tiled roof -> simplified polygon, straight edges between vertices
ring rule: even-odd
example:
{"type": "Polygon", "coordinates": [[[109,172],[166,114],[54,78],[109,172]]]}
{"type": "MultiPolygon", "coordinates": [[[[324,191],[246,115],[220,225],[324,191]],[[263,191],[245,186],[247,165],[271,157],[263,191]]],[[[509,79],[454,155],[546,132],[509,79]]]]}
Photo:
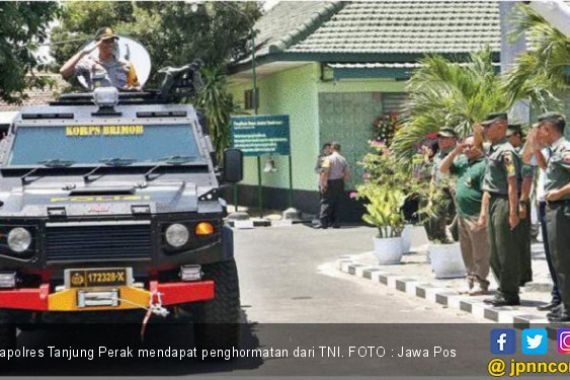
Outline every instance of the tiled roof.
{"type": "Polygon", "coordinates": [[[43,89],[39,88],[34,88],[27,90],[24,93],[29,97],[23,101],[22,104],[9,104],[3,101],[0,101],[0,112],[9,111],[18,111],[23,106],[47,104],[49,102],[55,99],[56,95],[62,92],[63,89],[69,86],[69,84],[63,80],[59,74],[39,74],[50,77],[48,78],[54,81],[54,86],[51,87],[47,86],[43,89]]]}
{"type": "Polygon", "coordinates": [[[263,16],[258,20],[254,26],[254,30],[259,31],[256,36],[257,54],[261,56],[268,54],[272,50],[284,50],[299,40],[303,38],[321,24],[339,9],[343,4],[339,2],[313,1],[280,1],[263,16]]]}
{"type": "Polygon", "coordinates": [[[349,2],[313,33],[303,40],[289,47],[287,52],[308,53],[463,53],[476,51],[488,44],[494,50],[500,49],[500,29],[499,6],[497,1],[371,1],[369,2],[349,2]]]}
{"type": "Polygon", "coordinates": [[[500,51],[500,28],[499,5],[497,0],[485,1],[389,1],[326,2],[304,1],[281,1],[256,22],[255,28],[258,32],[256,41],[258,58],[274,53],[299,54],[380,54],[401,53],[405,54],[446,53],[468,53],[476,51],[487,45],[494,51],[500,51]]]}
{"type": "MultiPolygon", "coordinates": [[[[388,63],[382,62],[371,62],[369,63],[332,63],[326,64],[330,67],[334,69],[406,69],[410,68],[410,69],[422,67],[420,62],[392,62],[388,63]]],[[[499,67],[501,63],[497,62],[493,62],[491,66],[499,67]]],[[[469,63],[456,63],[460,66],[467,66],[469,63]]]]}

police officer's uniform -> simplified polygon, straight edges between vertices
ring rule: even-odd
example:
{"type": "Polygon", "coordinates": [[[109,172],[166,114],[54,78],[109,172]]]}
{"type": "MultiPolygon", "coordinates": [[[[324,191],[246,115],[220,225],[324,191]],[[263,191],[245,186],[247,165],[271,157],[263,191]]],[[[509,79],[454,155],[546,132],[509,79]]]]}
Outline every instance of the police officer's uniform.
{"type": "MultiPolygon", "coordinates": [[[[548,234],[548,239],[549,247],[557,277],[560,292],[564,308],[553,318],[548,319],[555,321],[570,321],[570,194],[563,196],[559,201],[548,202],[546,210],[546,219],[548,234]]],[[[550,147],[551,156],[549,160],[546,173],[545,190],[547,192],[562,188],[570,182],[570,142],[563,137],[553,143],[550,147]]],[[[560,114],[550,113],[539,117],[539,122],[544,121],[554,121],[558,118],[562,118],[560,114]]]]}
{"type": "MultiPolygon", "coordinates": [[[[519,158],[513,147],[506,138],[490,146],[487,156],[487,165],[484,178],[483,191],[490,193],[487,229],[491,256],[491,268],[499,284],[495,298],[484,301],[497,306],[520,304],[519,294],[520,268],[520,255],[519,251],[520,245],[518,241],[520,234],[520,229],[519,225],[512,232],[509,223],[509,212],[508,179],[514,177],[518,179],[521,165],[519,158]]],[[[487,120],[481,124],[488,125],[501,119],[507,121],[507,115],[503,113],[495,113],[488,115],[487,120]]]]}
{"type": "Polygon", "coordinates": [[[340,227],[340,209],[344,196],[344,179],[348,169],[348,164],[345,158],[336,151],[333,151],[330,155],[324,158],[322,165],[323,170],[328,172],[327,190],[322,195],[321,201],[320,220],[320,228],[326,228],[332,225],[334,229],[340,227]]]}
{"type": "MultiPolygon", "coordinates": [[[[98,87],[115,87],[120,89],[138,87],[139,83],[134,66],[131,62],[116,56],[106,61],[101,60],[97,55],[87,55],[75,65],[75,75],[78,77],[83,77],[87,84],[88,88],[92,89],[98,87]]],[[[95,36],[96,41],[113,39],[115,42],[120,37],[109,27],[99,28],[95,36]]]]}

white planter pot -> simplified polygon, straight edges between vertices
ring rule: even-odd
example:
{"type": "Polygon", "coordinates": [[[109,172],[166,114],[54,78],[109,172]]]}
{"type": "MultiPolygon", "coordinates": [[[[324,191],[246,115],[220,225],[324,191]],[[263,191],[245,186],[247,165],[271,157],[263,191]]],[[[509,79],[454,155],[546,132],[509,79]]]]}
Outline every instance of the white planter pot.
{"type": "Polygon", "coordinates": [[[400,264],[403,253],[402,248],[402,240],[401,236],[396,238],[373,238],[374,248],[374,254],[377,258],[380,265],[393,265],[400,264]]]}
{"type": "Polygon", "coordinates": [[[406,254],[411,252],[415,252],[421,249],[421,247],[425,245],[429,242],[426,231],[424,226],[418,226],[410,224],[407,224],[404,228],[401,235],[402,239],[402,245],[403,253],[406,254]]]}
{"type": "Polygon", "coordinates": [[[461,253],[459,243],[455,243],[451,244],[430,244],[429,249],[429,253],[433,270],[436,278],[442,279],[449,278],[458,278],[465,277],[466,273],[466,270],[461,253]]]}

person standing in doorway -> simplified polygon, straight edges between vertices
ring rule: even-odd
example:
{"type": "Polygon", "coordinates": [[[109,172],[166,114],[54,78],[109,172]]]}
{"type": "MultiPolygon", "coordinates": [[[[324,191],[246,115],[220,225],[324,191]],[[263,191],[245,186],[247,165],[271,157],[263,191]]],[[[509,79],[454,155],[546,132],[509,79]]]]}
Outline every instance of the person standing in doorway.
{"type": "Polygon", "coordinates": [[[331,142],[331,154],[324,159],[322,165],[322,171],[320,175],[321,206],[320,213],[320,224],[316,227],[325,229],[331,226],[334,228],[340,228],[340,210],[344,195],[344,186],[350,177],[350,170],[347,161],[340,153],[341,147],[338,142],[331,142]]]}

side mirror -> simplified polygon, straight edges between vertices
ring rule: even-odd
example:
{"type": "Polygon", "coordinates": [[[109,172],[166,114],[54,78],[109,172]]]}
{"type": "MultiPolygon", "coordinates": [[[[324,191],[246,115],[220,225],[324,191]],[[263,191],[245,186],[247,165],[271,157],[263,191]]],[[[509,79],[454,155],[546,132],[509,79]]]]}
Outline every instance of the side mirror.
{"type": "Polygon", "coordinates": [[[243,154],[241,150],[232,148],[224,151],[223,160],[223,178],[224,182],[231,183],[235,183],[240,182],[243,178],[243,154]]]}

